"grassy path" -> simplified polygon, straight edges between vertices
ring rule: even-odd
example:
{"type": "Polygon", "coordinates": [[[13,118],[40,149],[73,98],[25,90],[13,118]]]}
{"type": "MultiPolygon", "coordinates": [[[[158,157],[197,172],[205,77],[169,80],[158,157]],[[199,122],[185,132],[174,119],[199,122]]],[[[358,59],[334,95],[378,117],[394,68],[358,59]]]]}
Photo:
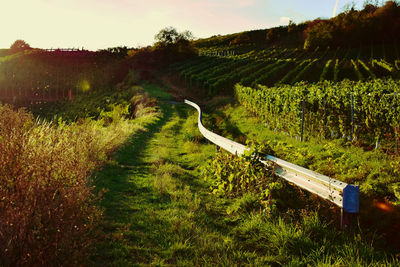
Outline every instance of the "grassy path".
{"type": "Polygon", "coordinates": [[[106,219],[103,226],[107,236],[94,257],[96,263],[102,266],[106,265],[123,266],[147,264],[200,265],[220,262],[219,256],[227,253],[216,253],[218,249],[224,250],[224,240],[225,225],[221,222],[224,218],[223,211],[217,204],[218,199],[210,200],[213,196],[209,195],[207,186],[199,179],[195,177],[199,165],[215,153],[215,147],[191,141],[198,137],[187,133],[182,126],[191,126],[193,133],[197,126],[194,110],[181,104],[175,105],[167,103],[161,103],[162,117],[155,123],[149,126],[147,131],[133,137],[131,141],[116,154],[114,161],[97,174],[97,187],[109,190],[104,195],[103,203],[106,219]]]}

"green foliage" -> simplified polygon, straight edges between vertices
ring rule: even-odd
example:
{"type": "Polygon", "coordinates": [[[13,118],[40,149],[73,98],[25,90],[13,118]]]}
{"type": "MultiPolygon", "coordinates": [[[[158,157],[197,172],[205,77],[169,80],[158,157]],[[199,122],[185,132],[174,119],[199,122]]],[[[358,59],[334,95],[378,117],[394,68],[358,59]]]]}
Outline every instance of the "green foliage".
{"type": "Polygon", "coordinates": [[[375,66],[375,64],[380,67],[384,69],[390,73],[394,71],[394,67],[389,63],[384,60],[383,59],[379,60],[374,59],[372,62],[372,65],[375,66]]]}
{"type": "MultiPolygon", "coordinates": [[[[335,223],[329,223],[314,211],[316,206],[310,205],[309,211],[290,210],[268,214],[259,211],[264,209],[258,194],[248,192],[234,198],[222,193],[218,195],[210,194],[210,184],[203,179],[203,167],[209,159],[215,157],[215,145],[186,139],[187,126],[192,133],[198,113],[187,105],[172,105],[168,103],[160,103],[163,116],[151,125],[148,132],[140,132],[132,138],[132,142],[117,153],[113,163],[104,168],[96,175],[98,188],[106,188],[110,191],[105,194],[103,203],[106,215],[103,227],[107,234],[104,242],[98,243],[99,249],[93,256],[96,266],[125,266],[133,263],[139,265],[208,266],[222,265],[226,266],[247,265],[255,266],[282,265],[345,265],[349,263],[356,265],[386,265],[399,263],[397,259],[390,259],[390,254],[386,254],[365,234],[356,235],[338,230],[335,223]],[[166,181],[162,181],[163,176],[167,177],[166,181]]],[[[265,133],[259,128],[256,133],[265,133]]],[[[239,114],[246,114],[241,108],[239,114]]]]}
{"type": "Polygon", "coordinates": [[[386,45],[382,46],[388,51],[386,60],[376,53],[375,58],[370,58],[370,47],[351,48],[330,50],[326,49],[317,49],[309,51],[281,46],[277,47],[259,48],[253,45],[243,45],[239,46],[229,46],[202,48],[200,52],[202,56],[196,57],[186,61],[173,64],[168,68],[168,75],[180,80],[185,86],[205,96],[226,95],[232,94],[234,84],[239,83],[245,86],[255,87],[259,84],[271,86],[279,84],[293,84],[300,81],[313,82],[328,80],[339,82],[345,79],[358,80],[392,77],[394,80],[400,77],[396,65],[396,59],[395,46],[386,45]]]}
{"type": "Polygon", "coordinates": [[[371,144],[382,139],[384,133],[389,142],[394,140],[395,136],[389,134],[399,124],[398,111],[400,104],[397,96],[400,86],[398,82],[390,79],[378,80],[363,82],[357,82],[344,81],[340,83],[322,82],[310,85],[306,84],[298,84],[294,86],[283,86],[269,88],[261,86],[257,89],[235,85],[236,96],[240,103],[267,123],[270,128],[286,132],[295,137],[300,135],[301,117],[304,100],[305,114],[305,135],[324,137],[348,137],[362,143],[371,144]],[[352,136],[351,105],[351,94],[353,94],[355,106],[354,136],[352,136]]]}
{"type": "Polygon", "coordinates": [[[364,80],[364,77],[360,71],[358,67],[358,65],[356,61],[352,60],[351,61],[351,62],[354,68],[356,74],[359,80],[364,80]]]}
{"type": "MultiPolygon", "coordinates": [[[[235,125],[235,129],[224,128],[224,124],[218,125],[218,129],[223,136],[234,136],[233,140],[243,143],[245,138],[251,139],[264,144],[272,149],[267,153],[293,163],[347,183],[360,185],[361,194],[366,197],[386,198],[395,202],[399,201],[391,187],[400,181],[400,163],[398,158],[387,154],[387,150],[379,150],[365,151],[365,148],[352,145],[345,139],[328,139],[323,140],[309,136],[306,141],[302,142],[291,137],[287,133],[267,124],[258,116],[254,116],[241,105],[224,107],[222,116],[228,125],[235,125]],[[241,135],[233,135],[238,131],[241,135]]],[[[284,199],[285,203],[290,202],[291,197],[281,196],[277,199],[284,199]]],[[[297,196],[298,192],[294,194],[297,196]]]]}
{"type": "Polygon", "coordinates": [[[334,76],[333,81],[338,82],[339,80],[340,63],[339,59],[336,59],[334,69],[334,76]]]}
{"type": "Polygon", "coordinates": [[[329,71],[332,64],[332,60],[331,59],[326,62],[320,77],[320,81],[322,81],[326,80],[327,74],[329,71]]]}
{"type": "Polygon", "coordinates": [[[136,117],[138,110],[143,110],[144,106],[147,108],[151,108],[154,104],[140,86],[133,86],[128,89],[112,91],[108,90],[90,92],[86,94],[79,95],[71,101],[58,102],[32,106],[30,109],[35,115],[43,119],[50,120],[57,120],[59,117],[68,122],[74,122],[80,119],[84,119],[88,118],[96,120],[100,120],[103,119],[107,124],[113,120],[111,113],[118,109],[122,109],[121,117],[130,118],[136,117]]]}
{"type": "Polygon", "coordinates": [[[294,84],[295,82],[299,82],[301,81],[303,76],[317,63],[318,59],[313,59],[315,60],[310,61],[307,65],[298,72],[296,76],[292,79],[291,84],[294,84]]]}
{"type": "Polygon", "coordinates": [[[272,197],[273,193],[283,187],[274,175],[274,171],[273,167],[267,167],[261,162],[257,151],[253,150],[240,157],[233,155],[220,152],[213,159],[209,161],[204,170],[205,174],[204,179],[211,184],[211,189],[214,194],[221,194],[233,197],[239,197],[249,193],[256,195],[264,206],[270,210],[274,209],[274,201],[272,197]]]}
{"type": "Polygon", "coordinates": [[[367,65],[368,64],[366,64],[360,59],[359,58],[358,62],[363,68],[367,73],[370,78],[374,79],[378,78],[376,76],[367,65]]]}
{"type": "Polygon", "coordinates": [[[304,60],[304,61],[300,63],[297,67],[288,72],[278,83],[279,84],[288,84],[293,79],[293,75],[297,75],[299,72],[301,70],[306,66],[309,64],[310,60],[304,60]]]}
{"type": "Polygon", "coordinates": [[[160,31],[160,32],[155,35],[156,44],[154,45],[164,47],[174,45],[181,43],[188,43],[194,39],[193,35],[190,31],[186,31],[179,33],[175,28],[171,27],[167,27],[161,30],[160,31]]]}

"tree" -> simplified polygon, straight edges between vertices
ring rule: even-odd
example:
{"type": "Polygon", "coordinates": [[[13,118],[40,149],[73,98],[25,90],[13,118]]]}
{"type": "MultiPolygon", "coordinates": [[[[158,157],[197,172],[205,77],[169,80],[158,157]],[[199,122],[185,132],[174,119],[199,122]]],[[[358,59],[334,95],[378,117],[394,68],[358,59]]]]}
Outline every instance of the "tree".
{"type": "Polygon", "coordinates": [[[320,22],[311,28],[306,31],[307,36],[304,45],[304,49],[308,50],[312,50],[317,48],[318,46],[321,50],[323,48],[327,48],[332,45],[334,33],[334,27],[327,21],[320,21],[320,22]]]}
{"type": "Polygon", "coordinates": [[[350,2],[345,4],[342,8],[342,10],[344,13],[348,13],[350,11],[355,10],[356,4],[356,3],[354,0],[350,2]]]}
{"type": "Polygon", "coordinates": [[[156,43],[155,44],[156,47],[166,47],[172,45],[174,45],[180,43],[188,43],[194,39],[193,35],[190,31],[186,31],[179,33],[175,28],[170,26],[163,29],[158,33],[155,36],[156,43]]]}
{"type": "Polygon", "coordinates": [[[289,20],[288,27],[288,33],[292,32],[296,30],[296,26],[297,26],[295,22],[291,20],[289,20]]]}
{"type": "Polygon", "coordinates": [[[190,31],[178,32],[174,27],[166,27],[155,35],[155,42],[153,46],[140,49],[132,53],[131,59],[135,68],[140,70],[142,78],[146,78],[151,77],[151,74],[154,69],[164,67],[169,64],[188,59],[198,54],[196,49],[193,45],[192,41],[194,38],[190,31]]]}
{"type": "Polygon", "coordinates": [[[16,40],[10,47],[11,52],[15,53],[31,49],[30,45],[23,40],[16,40]]]}

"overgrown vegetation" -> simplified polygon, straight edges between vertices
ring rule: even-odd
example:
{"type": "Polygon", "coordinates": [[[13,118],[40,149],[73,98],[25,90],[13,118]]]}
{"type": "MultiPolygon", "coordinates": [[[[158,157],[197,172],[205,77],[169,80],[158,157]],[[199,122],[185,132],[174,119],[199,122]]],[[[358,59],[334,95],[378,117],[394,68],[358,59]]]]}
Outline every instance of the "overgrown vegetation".
{"type": "Polygon", "coordinates": [[[16,110],[7,105],[0,105],[0,217],[2,222],[0,226],[0,265],[10,266],[55,265],[78,265],[84,263],[83,259],[88,255],[88,247],[92,245],[96,236],[98,223],[103,211],[98,205],[98,195],[94,194],[91,173],[104,164],[112,153],[126,141],[129,136],[142,129],[144,123],[154,120],[157,114],[152,100],[138,86],[120,93],[109,94],[108,99],[124,97],[125,101],[119,104],[109,103],[103,110],[104,104],[100,101],[105,94],[93,98],[92,108],[97,107],[98,116],[90,118],[91,114],[78,112],[75,104],[63,106],[63,111],[55,122],[46,122],[35,120],[32,114],[23,109],[16,110]],[[76,121],[71,121],[68,115],[78,116],[76,121]],[[135,119],[129,116],[130,105],[135,119]],[[69,122],[62,120],[65,113],[69,122]]]}
{"type": "Polygon", "coordinates": [[[260,162],[261,157],[258,154],[258,148],[246,152],[246,154],[240,157],[234,155],[226,154],[221,151],[211,160],[207,163],[205,170],[205,177],[204,179],[210,183],[213,194],[218,194],[224,197],[233,197],[238,198],[250,193],[257,197],[260,204],[263,208],[264,211],[270,212],[275,209],[275,201],[272,196],[274,192],[282,188],[282,185],[274,173],[274,167],[270,165],[268,169],[264,164],[260,162]]]}

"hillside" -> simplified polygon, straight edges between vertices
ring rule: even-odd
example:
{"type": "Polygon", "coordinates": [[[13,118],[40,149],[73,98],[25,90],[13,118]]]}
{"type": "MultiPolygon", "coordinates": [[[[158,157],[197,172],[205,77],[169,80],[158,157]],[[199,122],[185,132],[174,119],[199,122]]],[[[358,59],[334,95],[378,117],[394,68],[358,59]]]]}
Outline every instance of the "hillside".
{"type": "Polygon", "coordinates": [[[325,19],[317,18],[311,21],[306,21],[297,25],[291,20],[287,26],[281,26],[273,28],[247,31],[225,35],[212,36],[208,38],[200,39],[194,42],[197,47],[202,48],[217,46],[223,46],[239,44],[254,44],[259,47],[273,45],[288,47],[304,48],[308,50],[331,48],[330,49],[376,45],[377,44],[399,42],[400,21],[399,23],[400,8],[397,1],[386,1],[383,5],[374,4],[370,1],[365,1],[364,6],[362,10],[355,10],[354,7],[349,6],[340,14],[330,19],[325,19]]]}
{"type": "Polygon", "coordinates": [[[400,72],[400,49],[397,34],[390,38],[383,33],[376,33],[376,26],[384,27],[393,34],[399,30],[398,23],[400,8],[396,2],[388,1],[383,6],[365,5],[363,10],[350,9],[329,20],[318,19],[297,25],[291,22],[285,27],[251,31],[197,40],[192,43],[198,48],[198,56],[169,65],[163,72],[171,82],[204,99],[211,99],[216,96],[235,96],[238,101],[268,125],[269,129],[280,131],[295,138],[348,139],[352,144],[368,150],[381,148],[389,153],[399,154],[399,123],[398,112],[400,105],[398,97],[400,72]],[[343,41],[344,36],[348,36],[347,43],[343,41]],[[352,36],[357,36],[357,43],[352,36]]]}
{"type": "Polygon", "coordinates": [[[185,86],[202,90],[209,96],[232,93],[234,84],[239,83],[245,86],[254,86],[258,84],[270,86],[278,84],[294,84],[301,81],[306,81],[310,83],[327,80],[338,82],[344,79],[356,80],[365,80],[386,77],[399,78],[400,68],[400,59],[397,45],[382,45],[366,47],[330,50],[308,52],[298,48],[287,48],[279,46],[273,46],[263,49],[253,45],[235,45],[235,46],[203,48],[199,49],[199,56],[190,60],[172,65],[169,70],[171,75],[175,75],[185,86]]]}
{"type": "Polygon", "coordinates": [[[399,48],[400,24],[398,20],[400,16],[400,7],[394,1],[388,1],[383,6],[365,5],[364,9],[359,11],[352,9],[348,10],[329,20],[318,19],[302,23],[298,25],[292,22],[285,26],[269,29],[249,31],[197,40],[192,43],[198,48],[198,57],[172,65],[169,69],[169,74],[180,80],[186,86],[202,91],[205,95],[212,96],[218,94],[231,94],[233,90],[233,85],[239,83],[244,86],[292,84],[302,81],[310,83],[327,80],[337,82],[347,79],[357,81],[388,77],[398,79],[400,71],[400,59],[399,48]]]}

